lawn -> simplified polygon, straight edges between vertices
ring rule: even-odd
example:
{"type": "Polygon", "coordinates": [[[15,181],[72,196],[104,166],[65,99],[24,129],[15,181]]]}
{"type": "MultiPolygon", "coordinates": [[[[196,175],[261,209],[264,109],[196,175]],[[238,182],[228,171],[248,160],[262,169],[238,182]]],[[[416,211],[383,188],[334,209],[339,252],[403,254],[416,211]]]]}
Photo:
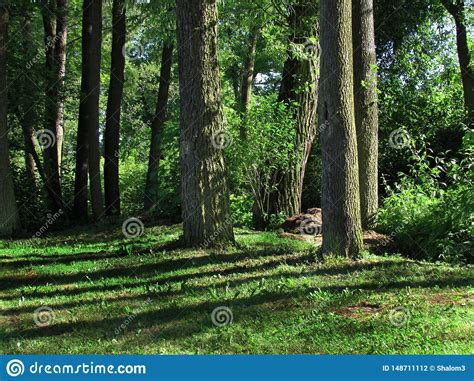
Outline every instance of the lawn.
{"type": "Polygon", "coordinates": [[[376,256],[367,252],[358,262],[329,257],[323,262],[317,259],[317,247],[312,243],[281,237],[277,234],[237,230],[237,247],[224,251],[182,249],[176,243],[181,231],[178,226],[149,226],[140,238],[125,240],[120,227],[104,227],[94,230],[76,230],[33,241],[0,241],[1,279],[0,353],[301,353],[448,354],[471,353],[473,349],[473,308],[472,268],[412,261],[397,255],[376,256]]]}

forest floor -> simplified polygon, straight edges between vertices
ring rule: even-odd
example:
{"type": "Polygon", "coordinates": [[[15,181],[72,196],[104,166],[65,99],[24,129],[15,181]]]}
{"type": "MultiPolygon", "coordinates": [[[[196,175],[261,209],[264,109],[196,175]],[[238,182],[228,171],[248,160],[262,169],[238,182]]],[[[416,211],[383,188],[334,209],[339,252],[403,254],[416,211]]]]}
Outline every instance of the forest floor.
{"type": "Polygon", "coordinates": [[[380,354],[425,353],[471,353],[473,349],[473,268],[411,261],[396,255],[377,256],[367,252],[358,262],[328,257],[323,263],[315,259],[317,250],[314,244],[268,233],[237,230],[237,247],[224,252],[205,250],[182,249],[175,244],[180,234],[179,226],[154,226],[146,228],[144,235],[136,239],[124,239],[120,227],[59,233],[41,240],[0,242],[1,281],[0,353],[332,353],[376,353],[380,354]]]}

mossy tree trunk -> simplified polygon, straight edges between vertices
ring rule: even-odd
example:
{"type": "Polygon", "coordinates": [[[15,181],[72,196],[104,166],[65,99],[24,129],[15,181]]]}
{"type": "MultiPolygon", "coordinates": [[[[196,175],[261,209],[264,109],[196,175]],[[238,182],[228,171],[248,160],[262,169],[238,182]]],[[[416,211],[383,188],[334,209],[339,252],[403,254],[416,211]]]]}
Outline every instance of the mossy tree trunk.
{"type": "Polygon", "coordinates": [[[181,117],[180,124],[181,134],[180,138],[181,190],[182,211],[185,243],[192,246],[200,245],[213,246],[233,243],[234,239],[223,148],[225,147],[220,138],[225,138],[223,108],[221,100],[220,77],[217,53],[217,0],[177,0],[177,24],[181,117]]]}
{"type": "Polygon", "coordinates": [[[375,227],[378,207],[378,121],[377,88],[376,57],[375,45],[373,0],[353,0],[353,26],[354,82],[355,115],[358,149],[359,180],[360,188],[361,218],[363,229],[369,229],[375,227]]]}
{"type": "Polygon", "coordinates": [[[358,170],[357,144],[354,112],[353,79],[352,27],[351,18],[351,0],[322,0],[320,15],[321,37],[321,70],[319,112],[319,124],[325,126],[321,132],[322,157],[323,162],[322,199],[323,225],[323,241],[322,250],[325,254],[329,253],[350,257],[357,257],[362,249],[362,240],[358,170]]]}

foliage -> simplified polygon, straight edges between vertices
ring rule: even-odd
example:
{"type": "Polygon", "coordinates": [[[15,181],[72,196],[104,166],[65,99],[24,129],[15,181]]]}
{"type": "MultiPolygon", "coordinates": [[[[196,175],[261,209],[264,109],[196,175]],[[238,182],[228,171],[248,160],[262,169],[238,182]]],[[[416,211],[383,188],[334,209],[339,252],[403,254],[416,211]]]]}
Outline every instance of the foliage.
{"type": "Polygon", "coordinates": [[[396,187],[387,189],[388,196],[384,201],[383,208],[380,213],[380,227],[388,234],[392,235],[401,249],[412,257],[436,261],[442,260],[453,262],[471,262],[474,249],[473,229],[474,193],[474,175],[473,146],[469,136],[465,138],[465,157],[460,161],[453,159],[449,160],[439,157],[433,157],[428,149],[414,152],[413,158],[415,162],[411,167],[411,176],[402,174],[400,182],[396,187]],[[430,166],[429,161],[434,161],[435,166],[430,166]]]}

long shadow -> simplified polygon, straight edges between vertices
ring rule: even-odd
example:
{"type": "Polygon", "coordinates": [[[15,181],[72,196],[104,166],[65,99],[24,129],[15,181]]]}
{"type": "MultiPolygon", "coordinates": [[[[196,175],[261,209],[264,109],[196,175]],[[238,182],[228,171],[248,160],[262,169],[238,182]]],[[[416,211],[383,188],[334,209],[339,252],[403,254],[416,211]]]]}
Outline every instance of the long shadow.
{"type": "MultiPolygon", "coordinates": [[[[366,271],[376,268],[382,270],[398,266],[400,262],[394,261],[386,261],[382,263],[378,262],[356,262],[341,267],[317,269],[310,271],[306,271],[296,274],[293,272],[284,272],[268,276],[256,275],[234,280],[224,280],[220,282],[216,282],[211,285],[193,285],[186,286],[186,290],[154,291],[148,291],[147,295],[170,297],[190,293],[206,291],[211,286],[221,289],[226,288],[228,284],[232,287],[243,285],[262,279],[268,280],[285,277],[304,276],[304,277],[326,275],[349,274],[362,270],[366,271]]],[[[125,288],[133,288],[142,286],[156,286],[168,284],[171,282],[183,282],[218,275],[229,275],[247,273],[252,273],[270,268],[281,263],[280,261],[273,261],[255,266],[236,266],[229,269],[217,270],[201,273],[185,274],[166,278],[155,281],[146,280],[141,282],[137,282],[117,285],[101,286],[94,286],[78,289],[52,291],[39,293],[35,293],[27,297],[43,298],[48,297],[78,295],[84,293],[96,291],[107,292],[118,290],[125,288]]],[[[26,306],[2,310],[2,315],[13,315],[24,312],[33,312],[36,307],[26,306]]],[[[55,308],[65,308],[97,303],[97,300],[89,300],[87,301],[78,301],[54,305],[55,308]]],[[[140,295],[133,296],[124,296],[120,299],[141,299],[140,295]]],[[[290,265],[295,265],[299,264],[299,260],[295,259],[286,263],[290,265]]],[[[106,301],[114,301],[116,298],[107,298],[106,301]]],[[[17,296],[12,296],[11,300],[17,299],[17,296]]],[[[2,298],[8,301],[10,298],[2,298]]]]}
{"type": "MultiPolygon", "coordinates": [[[[213,309],[224,304],[234,310],[234,314],[239,313],[239,320],[245,319],[246,307],[256,307],[266,303],[276,302],[295,298],[312,291],[340,292],[346,289],[354,290],[358,289],[373,290],[381,290],[400,289],[409,286],[413,288],[431,287],[435,286],[442,287],[450,287],[465,286],[470,284],[470,279],[454,277],[446,280],[436,282],[428,281],[410,282],[406,281],[398,282],[390,282],[382,285],[370,283],[351,285],[328,286],[285,293],[264,293],[232,301],[228,300],[210,301],[183,307],[174,307],[144,312],[133,313],[133,325],[139,325],[141,329],[173,322],[186,322],[186,318],[192,317],[192,321],[195,332],[199,332],[203,327],[210,326],[210,314],[213,309]]],[[[67,333],[73,333],[83,330],[94,331],[103,338],[104,331],[109,331],[112,337],[114,333],[114,329],[119,327],[130,315],[89,321],[80,321],[68,323],[60,323],[47,327],[39,328],[39,327],[23,329],[9,332],[10,337],[20,336],[24,338],[34,338],[58,336],[67,333]]],[[[189,336],[189,330],[179,329],[160,327],[159,334],[162,338],[170,337],[174,339],[189,336]]]]}

